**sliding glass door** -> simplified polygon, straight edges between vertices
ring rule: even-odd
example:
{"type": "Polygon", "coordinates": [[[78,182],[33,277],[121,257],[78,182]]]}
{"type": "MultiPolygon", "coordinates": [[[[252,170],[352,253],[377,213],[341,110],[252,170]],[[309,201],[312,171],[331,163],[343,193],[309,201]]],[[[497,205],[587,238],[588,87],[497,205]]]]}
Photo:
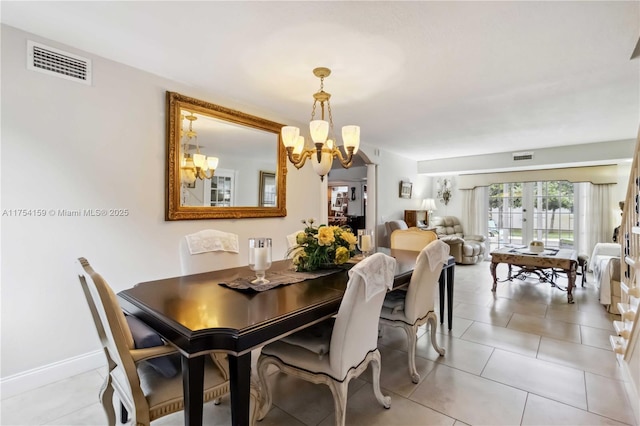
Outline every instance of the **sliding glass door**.
{"type": "Polygon", "coordinates": [[[574,189],[572,183],[565,181],[545,181],[543,182],[526,182],[494,184],[489,187],[489,236],[492,250],[507,245],[528,245],[530,241],[535,240],[542,241],[546,247],[572,247],[574,243],[574,189]]]}

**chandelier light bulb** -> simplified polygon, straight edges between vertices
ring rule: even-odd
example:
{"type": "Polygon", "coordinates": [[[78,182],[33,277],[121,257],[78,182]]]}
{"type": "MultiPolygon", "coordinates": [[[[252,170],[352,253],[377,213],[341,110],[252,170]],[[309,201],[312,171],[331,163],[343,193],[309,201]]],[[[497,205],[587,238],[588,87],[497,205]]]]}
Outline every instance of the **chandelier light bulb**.
{"type": "Polygon", "coordinates": [[[324,143],[327,139],[329,132],[329,122],[322,120],[314,120],[310,122],[310,130],[311,138],[314,143],[324,143]]]}
{"type": "Polygon", "coordinates": [[[345,148],[354,147],[354,154],[358,152],[360,141],[360,127],[355,125],[349,125],[347,126],[343,126],[342,131],[342,135],[345,148]]]}
{"type": "Polygon", "coordinates": [[[196,153],[197,154],[193,154],[193,162],[196,167],[201,168],[204,166],[206,160],[206,156],[202,154],[196,153]]]}
{"type": "Polygon", "coordinates": [[[297,155],[301,155],[304,149],[305,142],[305,138],[302,136],[298,136],[293,150],[293,154],[297,155]]]}
{"type": "Polygon", "coordinates": [[[213,170],[215,170],[217,167],[219,162],[219,158],[217,157],[208,157],[207,160],[208,165],[208,169],[213,170]]]}
{"type": "Polygon", "coordinates": [[[296,145],[299,135],[300,131],[298,127],[290,126],[284,126],[281,130],[282,140],[285,147],[293,147],[296,145]]]}

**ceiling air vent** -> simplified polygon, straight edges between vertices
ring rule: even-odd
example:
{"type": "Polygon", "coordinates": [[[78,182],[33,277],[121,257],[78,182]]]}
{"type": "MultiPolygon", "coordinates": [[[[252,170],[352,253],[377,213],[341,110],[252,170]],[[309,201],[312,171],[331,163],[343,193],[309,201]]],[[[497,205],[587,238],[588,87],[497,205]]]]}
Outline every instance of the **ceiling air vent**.
{"type": "Polygon", "coordinates": [[[91,60],[41,44],[29,40],[27,43],[27,69],[40,72],[86,84],[91,86],[91,60]]]}
{"type": "Polygon", "coordinates": [[[516,161],[529,160],[533,159],[533,152],[519,152],[517,153],[513,153],[513,161],[516,161]]]}

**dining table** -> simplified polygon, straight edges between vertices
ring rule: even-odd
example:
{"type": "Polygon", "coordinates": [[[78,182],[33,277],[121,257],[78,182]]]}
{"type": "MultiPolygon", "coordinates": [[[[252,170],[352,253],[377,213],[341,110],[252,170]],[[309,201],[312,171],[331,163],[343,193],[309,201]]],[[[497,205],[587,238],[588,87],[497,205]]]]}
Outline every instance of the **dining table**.
{"type": "MultiPolygon", "coordinates": [[[[339,269],[332,273],[292,284],[284,285],[260,292],[230,288],[227,284],[254,273],[247,266],[143,282],[118,293],[119,304],[126,313],[137,317],[159,333],[165,340],[177,348],[181,355],[184,395],[184,423],[189,426],[202,425],[205,356],[215,351],[228,353],[232,425],[248,425],[251,387],[251,351],[264,345],[335,315],[340,305],[348,279],[348,269],[339,269]]],[[[414,268],[418,252],[405,250],[381,248],[377,250],[396,258],[393,289],[408,286],[414,268]]],[[[441,277],[441,310],[443,305],[443,283],[449,278],[448,285],[453,288],[453,257],[450,257],[441,277]]],[[[293,270],[292,260],[273,261],[268,273],[293,270]]]]}

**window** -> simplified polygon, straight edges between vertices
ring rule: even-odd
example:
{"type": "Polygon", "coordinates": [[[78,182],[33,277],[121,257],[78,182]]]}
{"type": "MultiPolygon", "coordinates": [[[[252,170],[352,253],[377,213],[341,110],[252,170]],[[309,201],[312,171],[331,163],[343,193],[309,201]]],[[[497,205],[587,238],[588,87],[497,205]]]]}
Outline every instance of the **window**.
{"type": "Polygon", "coordinates": [[[218,169],[213,177],[204,181],[206,182],[205,191],[205,196],[210,195],[210,198],[205,200],[207,206],[208,205],[218,207],[222,207],[235,206],[235,191],[235,172],[231,170],[218,169]]]}
{"type": "Polygon", "coordinates": [[[572,183],[565,181],[546,181],[539,182],[491,184],[489,188],[489,237],[492,250],[508,244],[521,245],[526,245],[532,240],[542,241],[546,247],[574,247],[574,188],[572,183]]]}

